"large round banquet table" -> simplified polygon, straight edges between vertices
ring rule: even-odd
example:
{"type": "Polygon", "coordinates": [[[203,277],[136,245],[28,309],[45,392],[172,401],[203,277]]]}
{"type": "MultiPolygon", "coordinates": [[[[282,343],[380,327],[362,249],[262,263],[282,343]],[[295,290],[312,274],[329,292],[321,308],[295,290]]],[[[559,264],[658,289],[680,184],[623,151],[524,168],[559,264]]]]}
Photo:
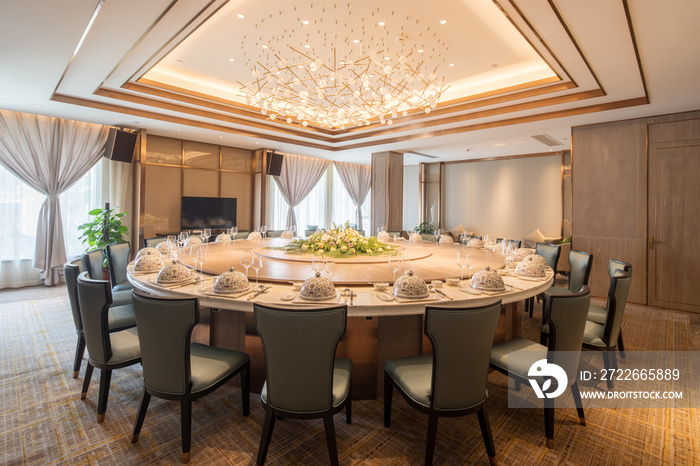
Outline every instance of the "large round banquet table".
{"type": "MultiPolygon", "coordinates": [[[[386,301],[387,295],[376,290],[373,284],[379,282],[394,283],[394,273],[388,266],[389,256],[358,256],[348,259],[336,259],[336,269],[331,280],[339,292],[335,302],[348,305],[347,331],[338,346],[337,357],[350,357],[353,361],[353,397],[357,399],[376,398],[377,393],[382,393],[384,360],[432,352],[431,345],[423,333],[424,306],[475,307],[490,304],[499,300],[503,303],[500,322],[494,341],[499,342],[520,336],[520,317],[518,303],[549,288],[554,280],[550,269],[545,279],[534,280],[509,274],[502,277],[506,285],[504,292],[472,294],[462,291],[462,287],[442,285],[426,299],[386,301]]],[[[128,279],[139,292],[165,297],[198,297],[203,322],[208,323],[208,339],[210,345],[247,352],[251,357],[251,390],[260,389],[265,376],[262,346],[255,331],[252,317],[254,302],[283,307],[319,307],[318,303],[304,302],[294,293],[292,282],[300,282],[313,276],[311,255],[292,255],[278,248],[290,241],[278,238],[239,241],[207,244],[201,247],[205,262],[197,264],[197,270],[202,270],[195,283],[171,286],[159,285],[156,281],[157,273],[134,273],[132,262],[127,271],[128,279]],[[231,268],[246,273],[241,261],[243,254],[251,251],[263,261],[258,273],[258,281],[266,290],[255,297],[253,292],[236,297],[214,293],[212,288],[215,278],[231,268]]],[[[449,278],[460,278],[462,270],[457,264],[457,251],[469,254],[471,271],[475,273],[489,266],[492,270],[505,269],[506,263],[504,256],[479,248],[467,248],[457,244],[446,245],[428,242],[388,241],[403,260],[403,267],[429,284],[449,278]]],[[[191,249],[181,249],[177,259],[194,270],[197,255],[190,253],[191,249]]],[[[248,272],[249,280],[255,285],[255,272],[251,267],[248,272]]],[[[470,269],[465,267],[465,279],[470,269]]],[[[404,271],[398,270],[396,278],[404,271]]]]}

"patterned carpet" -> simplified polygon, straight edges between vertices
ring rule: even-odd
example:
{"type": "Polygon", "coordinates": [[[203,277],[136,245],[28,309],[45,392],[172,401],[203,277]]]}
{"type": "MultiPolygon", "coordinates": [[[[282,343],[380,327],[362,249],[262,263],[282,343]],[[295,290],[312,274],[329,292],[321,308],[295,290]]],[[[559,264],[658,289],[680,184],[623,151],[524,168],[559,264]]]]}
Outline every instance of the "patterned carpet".
{"type": "MultiPolygon", "coordinates": [[[[0,305],[0,464],[177,464],[181,461],[179,410],[178,404],[153,398],[138,444],[130,444],[130,436],[142,389],[139,366],[114,371],[105,423],[95,423],[99,371],[95,371],[87,400],[79,400],[85,362],[79,379],[70,378],[76,338],[66,298],[53,298],[0,305]]],[[[507,377],[493,372],[489,378],[489,412],[499,464],[700,464],[700,410],[629,409],[625,410],[588,409],[586,427],[579,426],[575,410],[560,409],[556,413],[554,450],[545,447],[542,410],[507,409],[507,377]]],[[[382,400],[353,402],[353,425],[347,425],[340,413],[335,422],[340,462],[347,465],[422,465],[428,418],[413,410],[396,394],[390,430],[382,426],[382,400]]],[[[239,389],[227,386],[193,404],[192,464],[254,464],[264,413],[256,394],[251,397],[251,414],[247,419],[241,415],[239,389]]],[[[692,350],[693,344],[689,316],[640,306],[628,306],[624,326],[625,342],[629,350],[692,350]]],[[[322,422],[284,419],[276,424],[267,464],[328,464],[328,459],[322,422]]],[[[434,464],[488,464],[476,416],[440,419],[434,464]]],[[[539,315],[530,320],[523,312],[523,330],[526,337],[537,339],[539,315]]]]}

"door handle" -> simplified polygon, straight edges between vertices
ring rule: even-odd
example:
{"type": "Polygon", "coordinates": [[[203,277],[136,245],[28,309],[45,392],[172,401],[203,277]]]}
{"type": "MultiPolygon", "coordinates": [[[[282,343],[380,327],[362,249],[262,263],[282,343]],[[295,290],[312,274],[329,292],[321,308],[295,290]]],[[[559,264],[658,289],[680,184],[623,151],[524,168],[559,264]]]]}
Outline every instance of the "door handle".
{"type": "Polygon", "coordinates": [[[650,250],[654,250],[655,248],[656,243],[662,242],[664,241],[658,240],[657,241],[653,235],[649,237],[648,244],[648,249],[650,250]]]}

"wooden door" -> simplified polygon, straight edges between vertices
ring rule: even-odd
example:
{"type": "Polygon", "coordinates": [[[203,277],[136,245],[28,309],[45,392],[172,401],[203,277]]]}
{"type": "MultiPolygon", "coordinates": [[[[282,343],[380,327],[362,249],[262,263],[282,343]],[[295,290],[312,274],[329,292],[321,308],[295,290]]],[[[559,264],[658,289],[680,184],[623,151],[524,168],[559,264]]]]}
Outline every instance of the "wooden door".
{"type": "Polygon", "coordinates": [[[682,122],[665,123],[649,126],[649,169],[648,292],[648,305],[681,310],[700,312],[700,120],[687,120],[682,122]]]}

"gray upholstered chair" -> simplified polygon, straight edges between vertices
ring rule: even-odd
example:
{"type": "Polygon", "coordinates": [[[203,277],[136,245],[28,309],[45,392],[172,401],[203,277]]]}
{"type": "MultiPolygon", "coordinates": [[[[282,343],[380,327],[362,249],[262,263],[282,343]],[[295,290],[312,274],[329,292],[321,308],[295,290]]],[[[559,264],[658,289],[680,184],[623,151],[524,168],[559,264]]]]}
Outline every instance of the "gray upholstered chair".
{"type": "Polygon", "coordinates": [[[108,260],[108,265],[110,273],[110,280],[113,291],[131,290],[133,287],[127,278],[127,267],[129,263],[130,249],[130,243],[127,242],[111,243],[106,246],[106,253],[108,260]]]}
{"type": "Polygon", "coordinates": [[[162,237],[144,238],[144,246],[147,247],[155,247],[162,242],[166,241],[167,237],[163,236],[162,237]]]}
{"type": "Polygon", "coordinates": [[[257,460],[258,465],[264,465],[276,418],[323,418],[331,465],[338,465],[338,460],[333,415],[345,408],[347,424],[351,424],[351,378],[352,360],[335,358],[337,345],[346,328],[347,305],[316,309],[284,309],[254,304],[255,327],[262,341],[266,367],[266,380],[261,391],[261,400],[266,413],[257,460]]]}
{"type": "Polygon", "coordinates": [[[160,299],[134,293],[133,302],[139,331],[144,379],[144,389],[133,431],[132,443],[137,443],[151,397],[180,401],[181,411],[182,458],[185,463],[189,462],[191,438],[191,410],[193,401],[214,391],[237,374],[241,374],[241,393],[243,416],[249,416],[250,359],[248,354],[191,342],[192,330],[199,321],[199,310],[196,298],[172,299],[160,299]]]}
{"type": "Polygon", "coordinates": [[[83,266],[84,271],[88,272],[90,278],[96,280],[101,280],[103,277],[103,269],[104,257],[102,249],[95,249],[87,252],[83,254],[82,258],[83,266]]]}
{"type": "Polygon", "coordinates": [[[436,234],[432,233],[421,233],[421,238],[423,241],[432,242],[436,242],[437,237],[436,234]]]}
{"type": "Polygon", "coordinates": [[[281,234],[286,230],[267,230],[266,234],[266,238],[277,238],[281,236],[281,234]]]}
{"type": "Polygon", "coordinates": [[[389,360],[385,362],[384,379],[384,426],[390,427],[393,388],[395,387],[412,407],[429,416],[425,460],[426,465],[432,464],[439,416],[460,416],[476,412],[490,463],[495,463],[495,448],[485,404],[487,396],[486,385],[488,374],[489,357],[499,319],[501,300],[491,305],[474,308],[446,308],[427,306],[425,311],[424,330],[434,348],[432,354],[389,360]]]}
{"type": "MultiPolygon", "coordinates": [[[[545,258],[549,267],[553,270],[553,276],[556,280],[557,270],[557,266],[561,252],[561,247],[557,245],[545,243],[536,243],[536,253],[545,258]]],[[[529,316],[533,317],[534,301],[534,297],[529,297],[525,302],[526,306],[525,310],[529,312],[529,316]]],[[[545,299],[544,293],[540,293],[537,297],[538,301],[545,299]]],[[[551,285],[554,286],[554,280],[551,285]]]]}
{"type": "MultiPolygon", "coordinates": [[[[605,324],[608,313],[608,306],[604,307],[595,304],[591,304],[588,315],[588,319],[589,321],[601,324],[605,324]]],[[[608,273],[611,278],[619,269],[632,275],[632,265],[623,261],[612,259],[609,262],[608,273]]],[[[622,335],[622,328],[620,331],[618,338],[618,347],[621,357],[624,358],[624,347],[622,335]]]]}
{"type": "MultiPolygon", "coordinates": [[[[78,259],[64,263],[64,275],[75,328],[78,338],[73,369],[73,379],[78,377],[85,349],[85,339],[77,292],[77,281],[78,277],[82,271],[82,259],[78,259]]],[[[119,331],[136,326],[135,318],[131,304],[131,292],[128,292],[128,302],[123,304],[118,304],[113,300],[112,306],[110,306],[108,317],[108,326],[110,332],[119,331]]]]}
{"type": "MultiPolygon", "coordinates": [[[[627,271],[622,268],[614,270],[611,279],[606,307],[606,317],[604,323],[590,322],[590,307],[588,314],[589,318],[587,322],[583,342],[583,347],[603,351],[604,364],[606,369],[617,368],[617,358],[614,351],[617,347],[621,357],[625,358],[621,330],[623,317],[631,282],[631,270],[627,271]]],[[[607,384],[609,388],[614,388],[613,378],[608,378],[607,384]]]]}
{"type": "Polygon", "coordinates": [[[243,239],[247,239],[247,238],[251,231],[249,230],[244,230],[242,231],[238,231],[234,236],[233,234],[233,239],[238,240],[243,239]]]}
{"type": "MultiPolygon", "coordinates": [[[[577,382],[578,368],[582,343],[584,338],[584,332],[587,325],[586,317],[590,299],[590,289],[586,286],[578,293],[559,296],[545,296],[544,311],[547,321],[547,325],[551,332],[548,347],[524,338],[517,338],[492,346],[490,366],[514,379],[517,390],[522,382],[528,385],[530,367],[537,361],[544,360],[558,365],[566,372],[568,384],[576,405],[580,423],[585,426],[585,418],[577,382]],[[512,355],[517,352],[517,356],[512,355]]],[[[544,414],[546,441],[548,447],[553,448],[554,432],[554,398],[544,398],[544,414]]],[[[552,388],[556,388],[556,384],[552,383],[552,388]]]]}
{"type": "Polygon", "coordinates": [[[393,239],[395,235],[398,238],[402,238],[403,236],[403,232],[401,231],[389,231],[385,232],[391,237],[389,238],[393,239]]]}
{"type": "Polygon", "coordinates": [[[113,333],[109,332],[109,313],[112,302],[110,282],[102,280],[92,280],[87,277],[87,272],[82,272],[78,277],[77,290],[84,335],[88,353],[88,361],[81,396],[81,400],[86,398],[94,368],[98,368],[101,372],[97,411],[97,423],[103,423],[105,416],[112,370],[139,363],[141,360],[138,333],[135,327],[113,333]]]}
{"type": "Polygon", "coordinates": [[[314,233],[319,230],[313,229],[315,230],[310,230],[306,229],[308,230],[304,230],[304,236],[308,238],[309,237],[314,234],[314,233]]]}

